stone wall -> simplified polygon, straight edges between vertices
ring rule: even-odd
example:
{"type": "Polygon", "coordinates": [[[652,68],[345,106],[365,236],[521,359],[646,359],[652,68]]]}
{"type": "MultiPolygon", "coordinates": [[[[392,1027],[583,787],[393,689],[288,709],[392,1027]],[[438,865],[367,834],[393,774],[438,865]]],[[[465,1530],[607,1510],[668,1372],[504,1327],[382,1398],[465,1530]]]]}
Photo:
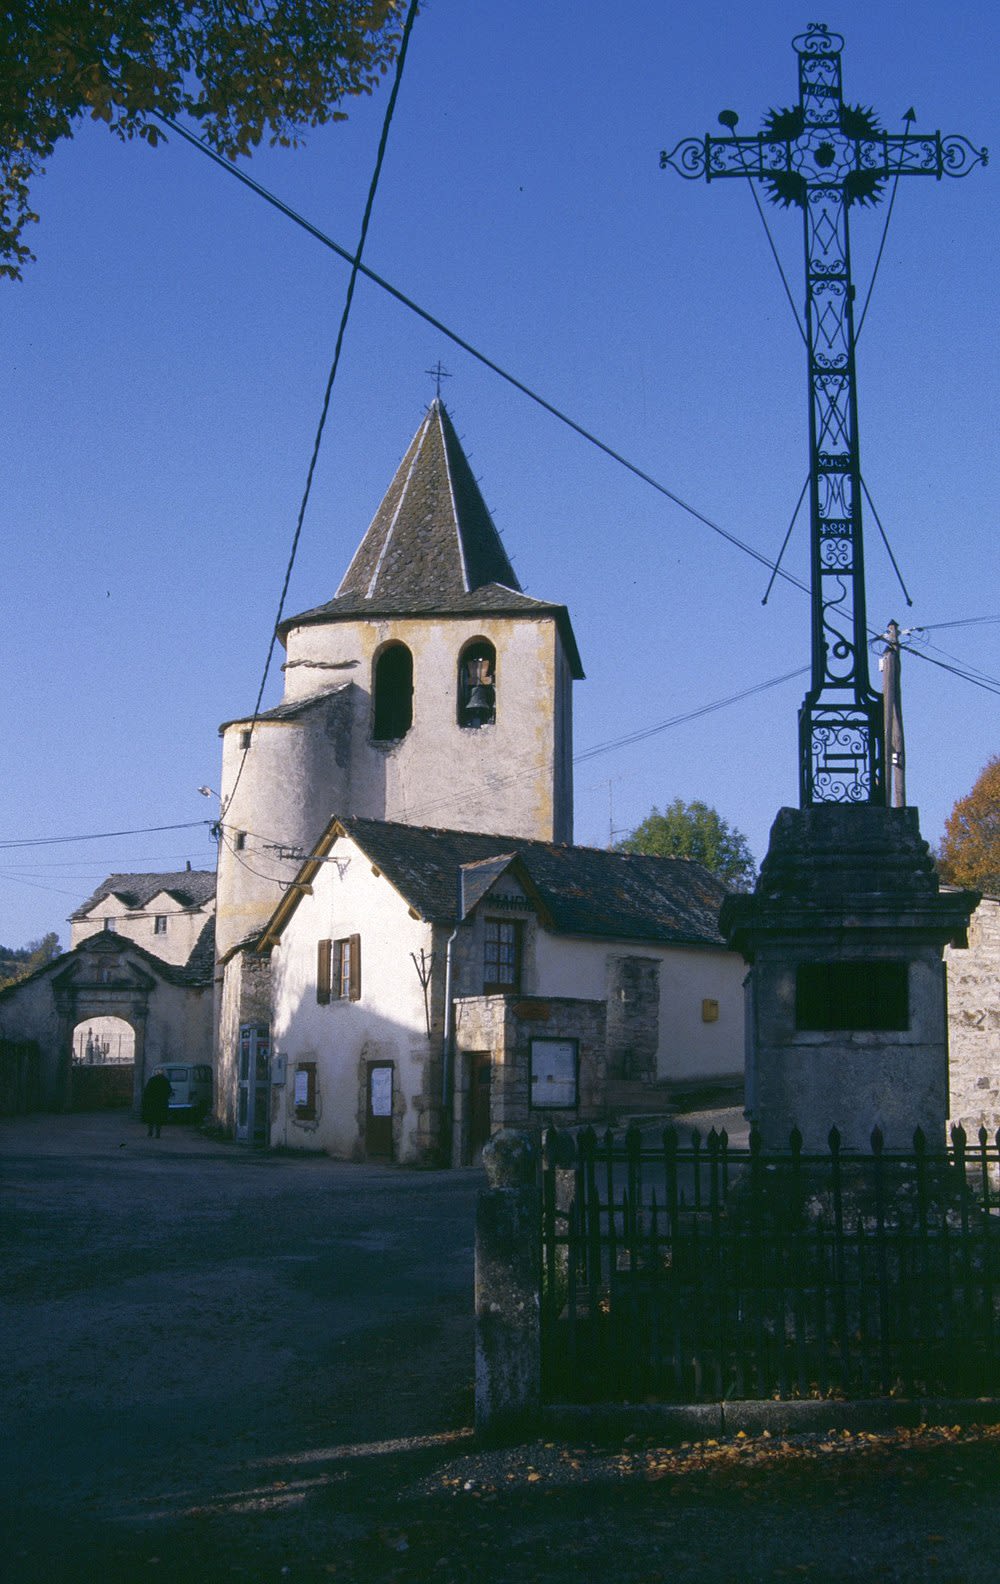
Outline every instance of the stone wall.
{"type": "Polygon", "coordinates": [[[967,949],[946,948],[951,1121],[960,1123],[973,1137],[984,1124],[992,1135],[1000,1126],[1000,898],[984,898],[970,919],[967,949]]]}
{"type": "Polygon", "coordinates": [[[657,1076],[657,1058],[660,1042],[660,959],[641,956],[609,956],[607,971],[607,1063],[609,1076],[626,1080],[654,1080],[657,1076]]]}
{"type": "Polygon", "coordinates": [[[456,1040],[459,1052],[486,1050],[492,1051],[491,1124],[493,1131],[502,1128],[526,1129],[534,1133],[551,1126],[568,1126],[606,1117],[606,1002],[564,998],[528,998],[493,996],[463,998],[458,1005],[456,1040]],[[577,1042],[577,1106],[547,1110],[532,1097],[531,1074],[532,1041],[538,1039],[577,1042]]]}

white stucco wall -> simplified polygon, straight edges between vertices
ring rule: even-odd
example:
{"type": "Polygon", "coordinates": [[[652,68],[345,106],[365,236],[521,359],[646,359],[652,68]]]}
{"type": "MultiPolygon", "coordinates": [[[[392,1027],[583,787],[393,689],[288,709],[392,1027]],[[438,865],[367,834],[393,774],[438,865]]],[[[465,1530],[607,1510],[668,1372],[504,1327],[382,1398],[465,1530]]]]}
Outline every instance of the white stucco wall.
{"type": "Polygon", "coordinates": [[[737,1075],[743,1068],[744,1019],[742,986],[745,967],[740,957],[723,949],[663,945],[644,941],[596,940],[557,936],[539,927],[536,937],[536,958],[532,994],[557,997],[598,998],[605,997],[609,959],[632,956],[657,959],[660,964],[659,1042],[656,1066],[657,1078],[681,1082],[737,1075]],[[718,1020],[703,1020],[703,1001],[718,1002],[718,1020]]]}
{"type": "MultiPolygon", "coordinates": [[[[571,763],[557,751],[557,730],[572,730],[564,697],[557,729],[557,696],[566,662],[553,618],[479,616],[464,618],[426,617],[328,623],[291,629],[288,636],[285,703],[310,695],[324,675],[350,677],[357,695],[349,771],[351,806],[329,806],[324,813],[359,813],[408,823],[498,831],[546,840],[571,840],[571,763]],[[413,724],[404,738],[392,746],[371,742],[371,718],[374,669],[378,654],[391,641],[406,644],[413,657],[413,724]],[[496,723],[480,729],[461,728],[456,720],[458,660],[465,645],[479,637],[490,642],[496,650],[496,723]]],[[[348,767],[342,765],[337,780],[343,785],[348,767]]]]}
{"type": "Polygon", "coordinates": [[[342,863],[325,862],[314,880],[313,894],[302,898],[272,954],[273,1005],[272,1050],[286,1057],[287,1081],[272,1112],[271,1143],[356,1158],[363,1153],[365,1062],[394,1062],[395,1158],[405,1162],[424,1158],[427,1124],[425,1086],[429,1059],[435,1063],[440,1051],[440,1028],[427,1040],[423,994],[411,954],[431,953],[432,927],[410,917],[407,905],[351,841],[341,838],[329,855],[342,863]],[[357,933],[361,942],[361,995],[358,1001],[334,999],[322,1006],[316,998],[317,942],[345,938],[357,933]],[[297,1063],[316,1063],[316,1118],[302,1121],[295,1116],[294,1077],[297,1063]]]}
{"type": "Polygon", "coordinates": [[[116,897],[110,896],[95,904],[86,917],[71,920],[70,948],[105,930],[105,918],[115,920],[115,933],[126,939],[134,941],[164,961],[177,965],[186,964],[206,922],[214,911],[214,902],[204,907],[186,909],[176,898],[162,892],[141,909],[132,911],[116,897]],[[157,934],[155,926],[156,915],[165,917],[167,921],[165,932],[157,934]]]}
{"type": "Polygon", "coordinates": [[[264,925],[297,865],[280,859],[272,849],[280,843],[308,853],[332,816],[356,815],[440,827],[491,831],[543,840],[572,841],[572,677],[555,620],[528,615],[521,617],[407,618],[325,623],[294,628],[288,633],[284,703],[305,705],[295,720],[257,722],[245,764],[240,739],[246,723],[234,722],[223,733],[221,805],[225,831],[219,857],[217,936],[220,955],[264,925]],[[404,642],[413,656],[413,724],[404,738],[392,744],[372,741],[372,686],[377,656],[388,642],[404,642]],[[456,719],[458,658],[465,644],[480,637],[496,650],[497,721],[479,729],[460,727],[456,719]],[[243,851],[233,851],[237,831],[245,833],[243,851]]]}

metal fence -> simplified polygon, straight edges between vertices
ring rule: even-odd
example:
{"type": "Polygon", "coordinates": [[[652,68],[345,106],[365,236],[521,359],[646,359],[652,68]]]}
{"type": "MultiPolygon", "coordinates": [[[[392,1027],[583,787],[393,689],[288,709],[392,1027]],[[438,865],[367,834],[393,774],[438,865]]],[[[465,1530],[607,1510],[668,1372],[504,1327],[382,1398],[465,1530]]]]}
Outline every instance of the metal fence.
{"type": "Polygon", "coordinates": [[[754,1131],[747,1149],[731,1149],[724,1131],[683,1144],[671,1128],[652,1146],[633,1128],[622,1138],[550,1131],[544,1137],[542,1188],[542,1390],[545,1401],[703,1401],[733,1398],[989,1395],[1000,1391],[1000,1132],[991,1141],[984,1128],[973,1147],[962,1129],[953,1129],[950,1149],[932,1153],[918,1131],[911,1154],[888,1152],[877,1129],[870,1153],[846,1152],[833,1129],[828,1154],[806,1154],[795,1132],[785,1153],[765,1153],[754,1131]]]}

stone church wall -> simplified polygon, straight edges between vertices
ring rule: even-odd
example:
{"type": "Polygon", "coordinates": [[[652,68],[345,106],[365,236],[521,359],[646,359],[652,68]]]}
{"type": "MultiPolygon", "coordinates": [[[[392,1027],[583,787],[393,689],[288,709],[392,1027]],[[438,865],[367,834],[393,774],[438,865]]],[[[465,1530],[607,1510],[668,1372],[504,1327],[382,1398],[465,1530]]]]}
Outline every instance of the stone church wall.
{"type": "Polygon", "coordinates": [[[1000,1126],[1000,898],[984,898],[970,921],[968,949],[946,948],[950,1069],[950,1109],[952,1122],[960,1122],[973,1139],[984,1124],[992,1136],[1000,1126]]]}

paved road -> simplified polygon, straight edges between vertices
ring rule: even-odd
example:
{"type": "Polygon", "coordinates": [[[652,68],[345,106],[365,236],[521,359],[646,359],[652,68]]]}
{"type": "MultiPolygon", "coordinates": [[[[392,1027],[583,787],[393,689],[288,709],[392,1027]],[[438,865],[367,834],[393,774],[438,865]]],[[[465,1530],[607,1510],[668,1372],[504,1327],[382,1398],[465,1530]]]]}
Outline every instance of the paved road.
{"type": "Polygon", "coordinates": [[[455,1431],[471,1424],[473,1220],[478,1171],[420,1173],[331,1162],[325,1158],[254,1153],[204,1139],[194,1129],[171,1125],[157,1142],[129,1118],[109,1115],[25,1118],[0,1122],[1,1313],[5,1354],[0,1515],[15,1577],[53,1579],[52,1566],[69,1567],[75,1544],[89,1555],[119,1529],[156,1531],[160,1519],[196,1511],[234,1514],[284,1507],[337,1463],[336,1447],[455,1431]]]}
{"type": "Polygon", "coordinates": [[[416,1173],[241,1151],[172,1125],[157,1143],[132,1121],[108,1116],[0,1120],[0,1316],[5,1344],[0,1407],[0,1569],[5,1584],[514,1584],[634,1584],[848,1580],[885,1584],[976,1584],[1000,1559],[995,1516],[1000,1477],[1000,1436],[994,1431],[735,1439],[664,1448],[636,1437],[615,1445],[538,1440],[498,1452],[475,1445],[471,1436],[472,1224],[479,1173],[416,1173]]]}

